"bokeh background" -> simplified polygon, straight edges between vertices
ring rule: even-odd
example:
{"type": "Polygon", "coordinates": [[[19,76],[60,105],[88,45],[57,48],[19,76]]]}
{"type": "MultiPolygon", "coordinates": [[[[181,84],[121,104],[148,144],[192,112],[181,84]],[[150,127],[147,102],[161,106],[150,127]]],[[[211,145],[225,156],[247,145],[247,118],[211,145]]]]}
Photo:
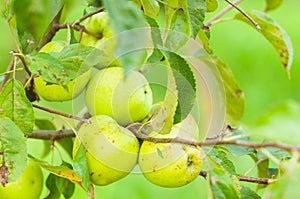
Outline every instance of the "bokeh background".
{"type": "MultiPolygon", "coordinates": [[[[299,50],[300,42],[300,12],[299,14],[300,2],[297,0],[284,0],[280,8],[269,13],[286,31],[289,35],[292,41],[294,48],[294,61],[291,70],[291,79],[289,79],[276,54],[272,46],[255,30],[249,26],[239,21],[230,21],[218,24],[211,27],[211,46],[215,54],[219,55],[231,68],[245,95],[246,101],[246,108],[244,116],[240,123],[247,123],[252,121],[270,107],[284,101],[292,99],[300,102],[300,91],[299,87],[300,83],[300,54],[299,50]]],[[[96,198],[129,198],[134,199],[147,198],[151,199],[160,198],[171,198],[175,199],[184,198],[205,198],[209,195],[208,190],[208,186],[203,178],[199,177],[190,184],[182,188],[168,189],[159,187],[150,183],[140,174],[130,174],[129,176],[113,184],[103,187],[96,187],[95,192],[96,198]]],[[[4,72],[10,61],[11,57],[8,52],[14,48],[14,42],[11,36],[9,28],[3,18],[0,18],[0,25],[1,29],[0,36],[0,73],[4,72]]],[[[39,157],[43,156],[43,151],[46,145],[40,141],[34,140],[29,140],[29,153],[39,157]]],[[[54,121],[57,127],[72,125],[72,121],[56,116],[50,116],[37,110],[36,115],[41,118],[49,118],[54,121]]],[[[262,10],[265,5],[265,1],[261,0],[245,0],[240,4],[240,8],[249,9],[253,8],[262,10]]],[[[254,164],[248,157],[241,157],[236,159],[240,164],[236,165],[238,173],[242,173],[248,170],[254,164]]],[[[76,0],[67,20],[72,20],[81,15],[84,7],[83,1],[76,0]]],[[[50,107],[67,112],[72,112],[72,104],[69,102],[57,103],[41,102],[41,104],[50,107]]],[[[60,153],[61,149],[57,146],[54,150],[54,152],[47,155],[46,159],[51,162],[59,162],[61,156],[70,161],[70,158],[64,154],[60,153]]],[[[85,193],[77,186],[73,198],[76,199],[86,198],[85,193]]],[[[237,12],[233,10],[223,17],[229,17],[237,12]]],[[[63,39],[65,33],[62,32],[56,36],[63,39]]],[[[219,10],[227,5],[221,1],[219,10]]],[[[249,175],[257,175],[254,169],[249,175]]],[[[213,16],[213,14],[208,14],[207,19],[213,16]]],[[[47,191],[46,188],[44,188],[44,197],[47,191]]],[[[256,185],[251,185],[254,189],[256,185]]]]}

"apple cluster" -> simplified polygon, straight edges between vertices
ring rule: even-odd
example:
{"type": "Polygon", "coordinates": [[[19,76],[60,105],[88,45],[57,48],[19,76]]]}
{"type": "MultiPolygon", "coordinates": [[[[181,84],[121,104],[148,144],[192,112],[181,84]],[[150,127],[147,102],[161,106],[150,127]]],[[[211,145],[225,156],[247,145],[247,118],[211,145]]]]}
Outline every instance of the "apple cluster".
{"type": "MultiPolygon", "coordinates": [[[[74,144],[73,156],[81,144],[84,146],[88,165],[91,182],[96,185],[106,185],[114,182],[126,176],[134,170],[142,172],[146,179],[157,185],[165,187],[177,187],[185,185],[189,183],[199,175],[202,163],[201,152],[199,147],[192,146],[176,143],[157,143],[139,140],[126,126],[136,122],[141,122],[148,117],[153,106],[152,92],[149,83],[142,73],[137,71],[133,71],[126,73],[117,60],[112,55],[117,43],[112,39],[114,35],[113,31],[109,25],[109,18],[107,12],[102,12],[88,18],[85,24],[85,28],[92,34],[83,33],[81,41],[81,44],[97,48],[104,53],[99,59],[99,63],[94,67],[99,70],[90,78],[93,69],[82,74],[76,78],[67,85],[68,89],[56,84],[49,85],[40,76],[34,79],[37,93],[46,100],[55,101],[59,101],[70,100],[77,96],[86,88],[85,93],[85,103],[88,110],[92,117],[90,118],[91,124],[83,124],[78,131],[74,144]],[[103,35],[100,39],[92,35],[103,35]]],[[[175,137],[182,137],[188,139],[194,139],[189,132],[187,132],[178,124],[174,126],[169,134],[163,135],[155,131],[149,132],[149,136],[160,138],[166,137],[170,138],[175,137]]],[[[53,41],[44,46],[40,51],[47,52],[60,52],[65,45],[65,42],[55,42],[53,41]]]]}

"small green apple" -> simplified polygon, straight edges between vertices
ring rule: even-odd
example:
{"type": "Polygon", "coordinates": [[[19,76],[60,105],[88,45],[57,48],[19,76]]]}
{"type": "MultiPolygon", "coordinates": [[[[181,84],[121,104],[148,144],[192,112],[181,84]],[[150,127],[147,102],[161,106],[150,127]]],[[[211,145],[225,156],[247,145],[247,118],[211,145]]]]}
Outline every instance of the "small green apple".
{"type": "MultiPolygon", "coordinates": [[[[199,174],[201,169],[202,163],[201,151],[200,148],[188,145],[181,144],[175,143],[155,143],[148,141],[144,141],[141,147],[138,160],[139,166],[145,178],[154,184],[164,187],[178,187],[183,186],[189,183],[195,179],[199,174]]],[[[176,137],[176,136],[187,139],[193,139],[190,134],[187,133],[180,128],[180,126],[174,126],[169,134],[163,134],[152,133],[149,135],[157,138],[172,137],[176,137]]]]}
{"type": "Polygon", "coordinates": [[[106,185],[114,182],[128,175],[135,166],[137,161],[139,146],[139,142],[132,132],[116,123],[111,117],[104,115],[97,115],[90,118],[91,124],[83,124],[78,131],[78,138],[80,143],[82,143],[86,150],[86,155],[90,176],[90,181],[96,185],[106,185]]]}
{"type": "Polygon", "coordinates": [[[1,184],[0,187],[0,198],[3,199],[39,199],[40,196],[42,191],[43,185],[43,174],[40,167],[35,163],[31,161],[28,161],[27,165],[23,173],[17,181],[6,184],[4,188],[1,184]]]}
{"type": "MultiPolygon", "coordinates": [[[[44,99],[50,101],[65,101],[70,100],[78,96],[83,90],[88,82],[90,78],[91,72],[91,70],[88,71],[80,75],[71,81],[67,84],[67,88],[65,88],[61,85],[55,84],[50,84],[43,80],[42,77],[36,77],[34,78],[35,88],[36,92],[44,99]]],[[[65,42],[61,41],[53,41],[48,43],[39,51],[42,52],[60,52],[65,46],[65,42]]]]}
{"type": "Polygon", "coordinates": [[[140,73],[136,71],[132,71],[126,75],[124,73],[124,69],[120,67],[111,67],[109,68],[103,69],[97,72],[88,85],[85,95],[85,100],[87,107],[89,111],[92,115],[100,115],[102,114],[110,116],[116,120],[120,125],[125,125],[132,122],[140,121],[146,117],[149,113],[152,105],[152,92],[150,88],[149,84],[146,78],[140,73]]]}
{"type": "Polygon", "coordinates": [[[112,28],[111,29],[109,21],[109,16],[107,12],[101,12],[92,16],[87,19],[85,24],[84,25],[87,30],[93,34],[101,36],[101,38],[98,38],[93,35],[85,33],[82,34],[82,37],[80,43],[84,45],[94,47],[101,51],[101,55],[99,59],[99,63],[95,66],[100,69],[109,66],[118,66],[119,64],[115,57],[114,56],[114,51],[116,47],[117,43],[115,38],[114,37],[114,32],[112,28]]]}

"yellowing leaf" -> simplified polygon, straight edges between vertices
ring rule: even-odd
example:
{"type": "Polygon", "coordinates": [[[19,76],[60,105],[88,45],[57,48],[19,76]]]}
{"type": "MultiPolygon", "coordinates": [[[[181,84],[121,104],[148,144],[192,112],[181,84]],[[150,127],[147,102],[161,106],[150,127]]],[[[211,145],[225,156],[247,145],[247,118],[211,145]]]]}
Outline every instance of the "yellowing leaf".
{"type": "MultiPolygon", "coordinates": [[[[291,41],[289,37],[285,31],[279,26],[277,22],[273,20],[273,19],[263,12],[259,11],[253,11],[249,13],[248,13],[260,26],[262,35],[270,42],[275,49],[280,58],[281,62],[285,69],[289,72],[290,68],[292,64],[293,56],[293,49],[291,41]]],[[[238,20],[240,20],[254,27],[252,23],[244,16],[240,13],[238,13],[234,18],[238,20]]]]}
{"type": "Polygon", "coordinates": [[[80,177],[75,171],[64,165],[60,166],[55,166],[51,165],[48,163],[47,162],[32,158],[32,160],[38,164],[44,169],[53,174],[67,179],[77,184],[81,185],[82,181],[80,177]]]}

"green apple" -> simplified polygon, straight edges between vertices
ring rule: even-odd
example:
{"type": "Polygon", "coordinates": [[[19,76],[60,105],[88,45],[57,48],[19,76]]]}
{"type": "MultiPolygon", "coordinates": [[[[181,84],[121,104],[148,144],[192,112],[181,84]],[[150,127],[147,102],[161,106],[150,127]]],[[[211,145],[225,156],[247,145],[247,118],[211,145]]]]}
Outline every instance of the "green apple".
{"type": "MultiPolygon", "coordinates": [[[[90,78],[91,72],[91,70],[88,71],[80,75],[68,83],[66,88],[61,85],[55,84],[50,84],[45,81],[40,76],[34,78],[35,87],[35,91],[44,99],[50,101],[65,101],[70,100],[78,96],[84,89],[90,78]]],[[[42,52],[60,52],[65,46],[65,42],[61,41],[53,41],[48,43],[39,51],[42,52]]]]}
{"type": "MultiPolygon", "coordinates": [[[[178,187],[183,186],[189,183],[195,179],[199,174],[201,169],[202,163],[201,151],[199,147],[175,143],[155,143],[148,141],[144,141],[140,149],[138,161],[141,170],[146,179],[147,179],[154,184],[164,187],[178,187]]],[[[169,134],[164,134],[152,133],[149,135],[157,138],[172,137],[179,137],[187,139],[193,139],[191,135],[182,130],[179,126],[174,126],[169,134]]]]}
{"type": "Polygon", "coordinates": [[[17,181],[6,184],[4,188],[1,184],[0,187],[0,198],[3,199],[39,199],[40,196],[42,191],[43,185],[43,175],[40,167],[35,163],[31,161],[28,161],[27,165],[23,173],[17,181]]]}
{"type": "Polygon", "coordinates": [[[140,73],[136,71],[132,71],[125,75],[124,73],[124,69],[120,67],[111,67],[98,71],[88,84],[87,89],[85,95],[85,101],[90,114],[95,115],[102,115],[102,114],[110,116],[116,120],[119,124],[124,125],[128,124],[132,122],[140,121],[146,117],[149,113],[151,109],[152,103],[152,92],[150,88],[149,84],[146,78],[140,73]]]}
{"type": "Polygon", "coordinates": [[[82,36],[80,43],[87,46],[91,46],[96,48],[100,50],[101,54],[100,58],[99,59],[99,63],[95,66],[100,69],[109,66],[118,66],[119,64],[114,55],[114,51],[116,47],[117,43],[116,39],[114,37],[114,32],[109,22],[109,16],[107,12],[101,12],[92,16],[87,19],[84,25],[86,29],[90,32],[94,34],[94,35],[83,33],[82,36]],[[99,38],[95,37],[95,35],[99,35],[101,37],[99,38]]]}
{"type": "Polygon", "coordinates": [[[80,143],[82,143],[86,150],[86,155],[90,176],[90,181],[96,185],[106,185],[114,182],[128,175],[135,166],[137,162],[139,147],[139,142],[132,132],[116,123],[111,117],[104,115],[97,115],[90,118],[91,124],[83,124],[78,131],[78,138],[80,143]]]}

